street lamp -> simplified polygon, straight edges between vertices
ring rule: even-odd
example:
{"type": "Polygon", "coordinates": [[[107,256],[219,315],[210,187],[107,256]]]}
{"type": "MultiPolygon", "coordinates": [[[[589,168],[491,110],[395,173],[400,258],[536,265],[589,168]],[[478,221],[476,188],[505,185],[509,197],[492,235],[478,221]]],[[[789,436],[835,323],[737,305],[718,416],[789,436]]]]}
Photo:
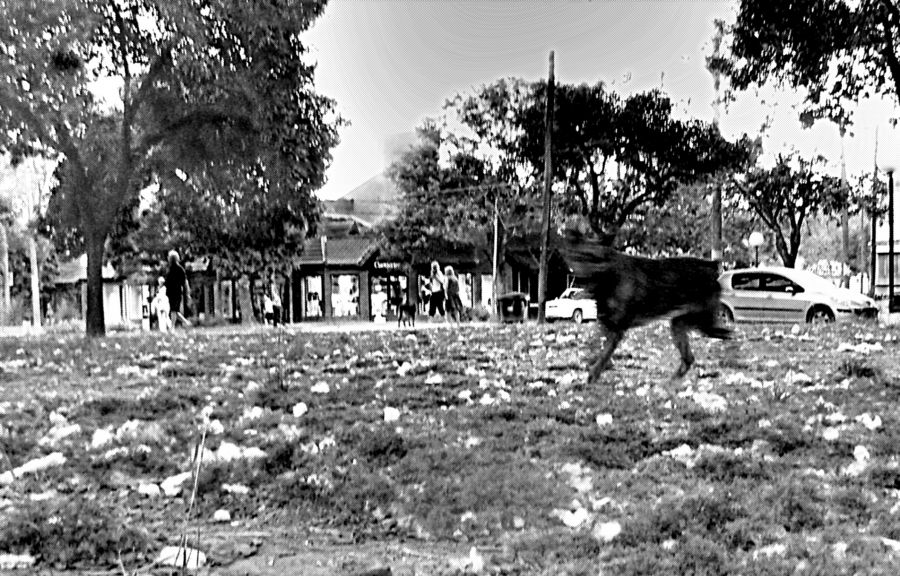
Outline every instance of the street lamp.
{"type": "Polygon", "coordinates": [[[757,231],[755,231],[750,234],[748,241],[749,246],[755,249],[755,262],[754,266],[757,267],[759,266],[759,247],[765,242],[763,234],[757,231]]]}

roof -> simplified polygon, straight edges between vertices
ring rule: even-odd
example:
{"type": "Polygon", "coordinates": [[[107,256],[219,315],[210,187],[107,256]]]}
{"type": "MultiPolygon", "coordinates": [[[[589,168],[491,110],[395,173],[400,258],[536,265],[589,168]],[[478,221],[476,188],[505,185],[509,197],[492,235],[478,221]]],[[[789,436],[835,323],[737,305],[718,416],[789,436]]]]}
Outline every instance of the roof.
{"type": "MultiPolygon", "coordinates": [[[[74,284],[81,281],[86,281],[87,277],[87,255],[83,253],[80,257],[66,261],[60,261],[57,267],[57,272],[53,280],[55,284],[74,284]]],[[[102,267],[102,276],[104,280],[115,280],[117,276],[115,269],[108,263],[102,267]]]]}
{"type": "Polygon", "coordinates": [[[374,176],[338,199],[331,201],[324,201],[327,213],[354,217],[360,220],[365,226],[375,226],[396,216],[399,212],[401,193],[392,180],[382,173],[374,176]]]}
{"type": "MultiPolygon", "coordinates": [[[[359,236],[351,236],[343,238],[327,238],[326,242],[327,264],[338,266],[362,266],[378,252],[378,242],[376,238],[359,236]]],[[[299,265],[312,265],[321,264],[323,260],[321,235],[304,241],[304,249],[300,259],[299,265]]]]}

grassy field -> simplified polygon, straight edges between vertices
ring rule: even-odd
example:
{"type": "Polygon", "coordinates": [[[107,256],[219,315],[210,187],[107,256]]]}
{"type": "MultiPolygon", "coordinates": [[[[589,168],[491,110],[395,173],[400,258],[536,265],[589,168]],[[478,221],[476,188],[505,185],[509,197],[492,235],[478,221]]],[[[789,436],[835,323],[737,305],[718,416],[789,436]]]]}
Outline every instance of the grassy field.
{"type": "Polygon", "coordinates": [[[667,381],[678,360],[663,323],[631,331],[599,385],[588,386],[584,369],[595,327],[532,324],[362,332],[354,334],[251,330],[233,333],[193,330],[174,335],[114,335],[101,341],[62,335],[0,340],[0,553],[29,553],[47,574],[87,569],[112,574],[165,571],[153,563],[163,546],[179,544],[181,536],[208,556],[205,572],[216,574],[360,574],[390,568],[392,574],[759,574],[895,574],[900,557],[900,402],[897,330],[868,323],[814,327],[744,326],[733,343],[693,339],[698,364],[681,383],[667,381]],[[196,479],[191,475],[200,446],[203,454],[196,479]],[[216,523],[212,516],[225,510],[231,520],[216,523]]]}

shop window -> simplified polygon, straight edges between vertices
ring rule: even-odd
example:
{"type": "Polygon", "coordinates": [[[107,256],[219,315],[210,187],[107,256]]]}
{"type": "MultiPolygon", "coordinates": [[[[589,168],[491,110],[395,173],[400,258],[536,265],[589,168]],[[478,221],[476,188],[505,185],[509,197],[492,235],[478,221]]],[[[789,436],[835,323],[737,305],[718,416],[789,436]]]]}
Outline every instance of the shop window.
{"type": "Polygon", "coordinates": [[[322,276],[309,276],[303,278],[302,285],[302,293],[305,300],[305,317],[310,318],[319,318],[323,316],[322,280],[322,276]]]}
{"type": "Polygon", "coordinates": [[[332,291],[331,293],[332,313],[334,317],[347,317],[359,315],[359,279],[358,275],[352,274],[332,275],[332,291]]]}
{"type": "MultiPolygon", "coordinates": [[[[877,260],[877,278],[879,284],[887,285],[889,281],[889,253],[879,253],[877,260]]],[[[900,251],[894,253],[894,263],[895,283],[899,283],[900,277],[900,251]]]]}
{"type": "Polygon", "coordinates": [[[474,306],[474,276],[470,273],[457,273],[459,281],[459,294],[461,301],[465,307],[470,308],[474,306]]]}
{"type": "Polygon", "coordinates": [[[384,304],[381,312],[388,318],[397,318],[399,306],[405,299],[407,292],[407,277],[404,275],[389,275],[387,276],[372,276],[372,314],[376,315],[379,311],[375,309],[376,303],[383,300],[384,304]],[[376,298],[375,294],[382,295],[376,298]]]}

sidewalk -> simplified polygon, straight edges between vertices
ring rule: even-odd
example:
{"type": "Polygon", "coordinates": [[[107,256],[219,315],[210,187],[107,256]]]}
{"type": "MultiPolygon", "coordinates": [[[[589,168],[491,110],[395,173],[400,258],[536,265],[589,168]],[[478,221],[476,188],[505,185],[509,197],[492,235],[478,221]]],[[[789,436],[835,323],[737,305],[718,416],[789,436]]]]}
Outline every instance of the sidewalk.
{"type": "MultiPolygon", "coordinates": [[[[177,335],[188,336],[193,333],[224,334],[268,333],[277,334],[280,330],[287,334],[346,333],[356,333],[388,331],[414,332],[424,330],[454,329],[460,327],[492,328],[505,325],[489,321],[479,321],[465,322],[459,325],[441,320],[418,319],[415,326],[398,326],[396,321],[379,323],[360,320],[335,320],[282,324],[277,327],[256,323],[225,325],[209,327],[178,328],[173,333],[177,335]]],[[[50,334],[61,335],[84,335],[84,326],[51,327],[13,326],[0,326],[0,338],[15,338],[38,337],[50,334]]],[[[161,334],[158,332],[149,332],[137,329],[127,330],[109,329],[106,337],[131,337],[147,334],[161,334]]]]}
{"type": "MultiPolygon", "coordinates": [[[[349,321],[308,322],[286,325],[289,330],[299,333],[347,333],[389,331],[398,331],[413,332],[419,330],[429,330],[445,328],[456,328],[458,324],[441,321],[417,321],[415,327],[407,326],[398,326],[396,321],[380,323],[361,321],[349,321]]],[[[458,325],[464,327],[486,327],[499,325],[489,322],[468,322],[458,325]]]]}

